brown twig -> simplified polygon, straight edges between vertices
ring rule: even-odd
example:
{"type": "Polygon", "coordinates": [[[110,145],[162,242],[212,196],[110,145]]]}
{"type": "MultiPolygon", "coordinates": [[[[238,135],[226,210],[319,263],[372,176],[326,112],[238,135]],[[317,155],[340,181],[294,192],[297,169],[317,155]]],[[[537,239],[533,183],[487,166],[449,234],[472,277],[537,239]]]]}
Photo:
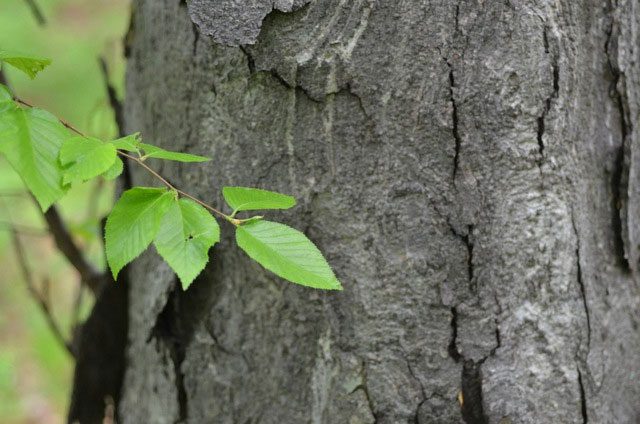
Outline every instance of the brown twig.
{"type": "MultiPolygon", "coordinates": [[[[26,255],[19,237],[18,232],[14,230],[12,236],[14,247],[23,276],[29,292],[35,300],[43,313],[48,325],[54,336],[58,341],[69,353],[72,357],[74,354],[71,345],[64,336],[57,322],[52,314],[47,298],[40,293],[35,286],[33,276],[26,260],[26,255]]],[[[45,279],[45,291],[47,288],[48,283],[45,279]]]]}
{"type": "Polygon", "coordinates": [[[114,113],[114,117],[120,137],[125,136],[124,131],[124,117],[122,104],[118,98],[117,93],[114,86],[110,83],[107,63],[103,57],[99,57],[99,63],[102,74],[109,103],[114,113]]]}
{"type": "MultiPolygon", "coordinates": [[[[141,159],[122,151],[118,150],[118,154],[121,156],[132,160],[142,167],[171,190],[175,191],[181,195],[194,201],[214,213],[227,220],[230,218],[227,215],[215,208],[187,193],[175,187],[164,178],[151,168],[141,159]]],[[[65,127],[83,137],[87,137],[83,133],[70,124],[60,119],[59,120],[65,127]]],[[[34,107],[34,106],[25,101],[14,96],[15,101],[28,107],[34,107]]]]}
{"type": "MultiPolygon", "coordinates": [[[[106,60],[102,57],[100,57],[99,62],[109,102],[114,114],[114,118],[118,131],[118,135],[122,137],[126,136],[125,129],[125,122],[123,106],[117,95],[115,88],[110,82],[106,60]]],[[[122,177],[124,189],[128,189],[132,187],[132,179],[130,167],[130,163],[127,161],[123,161],[124,167],[122,177]]]]}

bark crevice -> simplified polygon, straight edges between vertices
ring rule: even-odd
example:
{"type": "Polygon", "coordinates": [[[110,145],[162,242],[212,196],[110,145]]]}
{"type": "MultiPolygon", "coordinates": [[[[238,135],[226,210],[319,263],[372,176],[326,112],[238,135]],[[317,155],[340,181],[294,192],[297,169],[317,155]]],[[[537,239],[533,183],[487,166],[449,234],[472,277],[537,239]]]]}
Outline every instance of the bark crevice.
{"type": "MultiPolygon", "coordinates": [[[[461,410],[462,416],[465,423],[474,424],[484,424],[489,421],[484,411],[482,391],[482,378],[481,367],[488,358],[493,356],[498,348],[501,346],[501,339],[499,330],[496,326],[496,346],[485,356],[477,361],[471,359],[467,359],[458,349],[457,345],[458,333],[458,312],[456,307],[451,307],[452,316],[451,321],[451,336],[448,351],[450,357],[457,363],[462,363],[461,380],[461,391],[462,395],[461,410]]],[[[423,401],[427,400],[426,395],[423,401]]]]}
{"type": "Polygon", "coordinates": [[[585,285],[583,278],[581,263],[580,244],[580,239],[573,211],[572,210],[571,217],[572,226],[576,239],[576,247],[575,251],[576,257],[576,273],[578,285],[580,289],[581,297],[585,313],[587,328],[587,341],[586,348],[588,353],[591,342],[591,325],[590,312],[587,299],[585,285]]]}
{"type": "Polygon", "coordinates": [[[456,86],[453,68],[452,64],[447,60],[445,59],[447,65],[449,69],[448,77],[449,85],[449,98],[452,108],[451,116],[452,122],[452,132],[455,144],[455,149],[453,169],[453,174],[454,182],[459,166],[459,160],[461,145],[461,138],[459,132],[459,126],[458,109],[454,93],[454,87],[456,86]]]}
{"type": "Polygon", "coordinates": [[[559,93],[559,74],[558,53],[552,50],[549,43],[548,32],[547,26],[543,26],[543,43],[545,54],[551,54],[552,82],[552,92],[545,98],[542,111],[537,120],[537,134],[538,152],[539,156],[537,160],[538,167],[541,167],[543,161],[545,156],[545,146],[544,142],[546,119],[552,107],[552,101],[558,97],[559,93]]]}
{"type": "Polygon", "coordinates": [[[192,53],[195,58],[197,51],[197,45],[200,38],[200,33],[196,24],[192,23],[192,29],[194,37],[193,43],[192,46],[192,53]]]}
{"type": "Polygon", "coordinates": [[[378,423],[378,418],[376,412],[374,408],[374,404],[372,399],[368,388],[368,384],[366,368],[366,363],[362,360],[360,371],[361,382],[349,393],[352,394],[361,389],[363,393],[367,402],[367,405],[371,413],[374,418],[374,424],[378,423]]]}
{"type": "MultiPolygon", "coordinates": [[[[626,208],[628,203],[627,190],[629,175],[629,166],[626,162],[628,136],[631,126],[629,115],[628,99],[623,88],[624,82],[624,75],[619,68],[617,59],[618,29],[613,16],[609,16],[611,21],[607,29],[607,35],[604,47],[607,61],[607,65],[611,78],[610,96],[619,114],[620,144],[615,160],[611,180],[612,202],[612,225],[614,236],[614,247],[619,266],[626,271],[631,271],[626,250],[624,232],[628,225],[626,213],[626,208]]],[[[614,7],[610,2],[609,6],[611,14],[614,7]]]]}
{"type": "Polygon", "coordinates": [[[578,376],[578,380],[580,396],[581,412],[582,420],[583,424],[588,424],[588,418],[587,403],[584,385],[583,383],[582,374],[579,368],[577,370],[578,376]]]}
{"type": "Polygon", "coordinates": [[[482,396],[482,383],[481,366],[484,360],[477,362],[470,360],[466,360],[463,365],[461,382],[463,399],[462,408],[462,416],[465,423],[472,424],[484,424],[488,423],[488,419],[484,412],[482,396]]]}
{"type": "Polygon", "coordinates": [[[458,320],[457,308],[452,306],[451,311],[452,316],[450,323],[451,329],[451,333],[450,342],[448,347],[448,351],[449,355],[455,362],[460,362],[461,356],[457,348],[458,326],[457,320],[458,320]]]}
{"type": "Polygon", "coordinates": [[[174,284],[174,289],[170,294],[164,308],[157,317],[156,322],[151,332],[149,339],[154,339],[168,350],[175,376],[176,393],[179,409],[179,417],[176,423],[186,422],[188,414],[188,398],[184,383],[184,374],[182,370],[182,363],[184,362],[186,353],[186,333],[182,324],[181,309],[181,294],[177,280],[174,284]]]}

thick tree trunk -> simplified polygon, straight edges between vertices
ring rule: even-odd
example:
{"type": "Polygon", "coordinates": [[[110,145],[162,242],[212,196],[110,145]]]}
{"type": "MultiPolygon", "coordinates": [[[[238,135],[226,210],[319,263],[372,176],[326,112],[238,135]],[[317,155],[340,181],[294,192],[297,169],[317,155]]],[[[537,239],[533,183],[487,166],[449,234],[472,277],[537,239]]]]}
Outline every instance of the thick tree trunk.
{"type": "MultiPolygon", "coordinates": [[[[305,231],[327,255],[346,289],[340,293],[323,293],[285,283],[252,262],[233,244],[233,230],[223,225],[223,240],[213,251],[211,264],[188,292],[179,291],[174,276],[154,252],[148,252],[131,267],[129,358],[119,412],[124,423],[458,423],[631,423],[640,421],[640,288],[637,275],[640,252],[640,138],[637,128],[640,106],[640,5],[637,0],[475,0],[471,1],[323,0],[193,0],[186,5],[174,0],[138,0],[130,36],[126,113],[129,129],[163,146],[212,156],[212,163],[187,167],[164,164],[162,170],[174,184],[218,205],[222,185],[258,186],[297,195],[300,206],[277,217],[305,231]]],[[[137,184],[153,184],[141,171],[133,176],[137,184]]]]}

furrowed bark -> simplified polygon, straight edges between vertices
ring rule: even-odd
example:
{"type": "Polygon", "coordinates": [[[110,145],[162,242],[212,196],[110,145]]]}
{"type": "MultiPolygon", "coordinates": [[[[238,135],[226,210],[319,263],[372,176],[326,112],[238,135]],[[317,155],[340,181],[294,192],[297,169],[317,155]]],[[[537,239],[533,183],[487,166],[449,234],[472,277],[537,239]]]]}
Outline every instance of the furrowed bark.
{"type": "MultiPolygon", "coordinates": [[[[170,182],[218,205],[222,185],[257,186],[296,195],[301,204],[292,211],[269,215],[304,230],[325,252],[344,285],[344,293],[325,293],[287,284],[255,265],[234,245],[232,229],[227,227],[206,271],[186,293],[180,292],[172,273],[152,251],[131,266],[129,358],[120,408],[122,422],[311,423],[552,422],[636,422],[640,416],[640,389],[637,379],[640,352],[637,218],[640,214],[636,125],[640,108],[639,15],[637,2],[626,0],[603,5],[603,1],[409,2],[356,0],[219,2],[138,0],[128,42],[129,62],[125,114],[129,131],[140,130],[145,138],[164,147],[208,155],[214,161],[200,166],[161,165],[170,182]]],[[[133,171],[135,184],[152,184],[146,175],[133,171]]]]}

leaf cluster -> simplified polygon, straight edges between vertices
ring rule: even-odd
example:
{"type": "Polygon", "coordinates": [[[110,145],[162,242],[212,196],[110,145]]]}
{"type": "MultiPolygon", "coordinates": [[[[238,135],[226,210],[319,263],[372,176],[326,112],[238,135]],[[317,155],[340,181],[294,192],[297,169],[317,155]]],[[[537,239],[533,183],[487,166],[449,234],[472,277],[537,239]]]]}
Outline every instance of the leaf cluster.
{"type": "MultiPolygon", "coordinates": [[[[115,280],[123,268],[153,244],[157,252],[175,272],[186,290],[208,263],[211,248],[220,241],[220,227],[213,213],[234,227],[236,243],[251,258],[280,277],[294,283],[319,289],[342,290],[341,285],[319,249],[301,232],[283,224],[264,220],[261,215],[238,220],[236,214],[245,211],[290,209],[297,203],[292,196],[255,188],[241,187],[223,187],[223,196],[232,213],[226,214],[174,187],[146,164],[147,159],[155,159],[191,163],[204,162],[210,160],[203,156],[171,151],[143,142],[138,133],[114,140],[102,140],[84,135],[45,111],[15,100],[7,88],[0,84],[0,152],[17,172],[44,212],[67,193],[71,186],[96,178],[113,179],[120,175],[124,168],[123,158],[130,159],[156,176],[165,187],[133,187],[122,194],[107,218],[105,229],[105,250],[108,264],[115,280]]],[[[33,78],[49,64],[49,60],[0,50],[0,62],[17,68],[33,78]]]]}

